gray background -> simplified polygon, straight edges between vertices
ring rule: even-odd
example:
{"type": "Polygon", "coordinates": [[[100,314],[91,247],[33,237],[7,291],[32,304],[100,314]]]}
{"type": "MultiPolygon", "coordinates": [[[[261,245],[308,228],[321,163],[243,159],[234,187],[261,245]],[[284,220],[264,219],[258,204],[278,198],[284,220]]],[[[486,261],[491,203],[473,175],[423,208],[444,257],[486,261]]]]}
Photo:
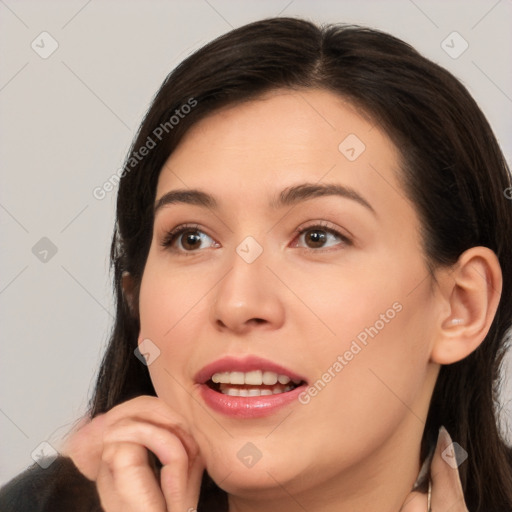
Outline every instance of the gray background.
{"type": "MultiPolygon", "coordinates": [[[[1,238],[0,305],[1,344],[0,367],[0,485],[31,463],[31,454],[44,440],[59,448],[59,439],[84,411],[112,320],[113,308],[108,267],[109,241],[113,224],[115,189],[102,200],[93,198],[92,189],[102,185],[120,166],[148,104],[167,73],[192,51],[223,32],[256,19],[278,15],[301,16],[320,22],[351,22],[383,29],[411,43],[429,58],[449,69],[467,86],[487,116],[510,163],[512,143],[512,1],[429,1],[425,0],[375,1],[247,1],[203,0],[158,2],[78,0],[56,2],[0,0],[0,107],[1,141],[0,234],[1,238]],[[467,50],[455,59],[448,55],[440,44],[455,30],[470,44],[467,50]],[[50,49],[52,41],[41,33],[46,30],[59,46],[48,58],[42,58],[31,46],[33,40],[40,53],[50,49]]],[[[509,416],[512,385],[505,383],[501,399],[509,416]]],[[[463,42],[458,37],[447,40],[454,53],[461,50],[463,42]]]]}

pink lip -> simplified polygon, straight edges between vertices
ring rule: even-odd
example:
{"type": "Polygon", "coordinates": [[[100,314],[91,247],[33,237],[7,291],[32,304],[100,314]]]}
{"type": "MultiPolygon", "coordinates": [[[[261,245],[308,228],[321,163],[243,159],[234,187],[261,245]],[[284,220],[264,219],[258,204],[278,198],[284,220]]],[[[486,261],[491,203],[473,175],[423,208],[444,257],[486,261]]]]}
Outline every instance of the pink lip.
{"type": "Polygon", "coordinates": [[[290,391],[273,395],[253,397],[241,397],[225,395],[213,390],[205,384],[201,384],[200,388],[200,392],[203,399],[208,406],[215,411],[228,416],[245,419],[266,417],[274,413],[278,409],[287,405],[294,401],[298,401],[298,397],[306,388],[305,384],[298,387],[290,391]]]}
{"type": "Polygon", "coordinates": [[[273,395],[268,395],[253,397],[241,397],[222,394],[210,388],[206,383],[214,373],[229,371],[238,371],[245,372],[256,370],[271,371],[281,375],[286,375],[295,380],[305,381],[305,378],[290,370],[270,361],[255,356],[251,356],[243,359],[232,357],[226,357],[218,360],[206,366],[196,374],[195,381],[200,384],[200,394],[207,405],[215,411],[228,416],[247,419],[252,418],[259,418],[271,415],[278,409],[298,400],[298,396],[308,386],[304,384],[290,391],[273,395]]]}

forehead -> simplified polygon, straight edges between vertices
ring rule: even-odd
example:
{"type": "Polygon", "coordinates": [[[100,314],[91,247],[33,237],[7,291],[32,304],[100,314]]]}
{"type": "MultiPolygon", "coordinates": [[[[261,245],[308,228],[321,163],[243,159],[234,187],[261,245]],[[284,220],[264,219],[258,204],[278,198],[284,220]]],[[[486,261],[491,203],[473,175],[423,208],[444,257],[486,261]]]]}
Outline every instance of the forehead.
{"type": "Polygon", "coordinates": [[[232,201],[253,201],[261,194],[267,204],[275,192],[300,182],[337,183],[359,189],[368,196],[397,194],[392,189],[398,186],[395,174],[400,162],[399,152],[389,138],[368,118],[347,101],[331,92],[323,90],[278,90],[264,95],[260,98],[219,110],[196,123],[187,133],[161,170],[156,198],[174,188],[201,188],[216,196],[232,201]]]}

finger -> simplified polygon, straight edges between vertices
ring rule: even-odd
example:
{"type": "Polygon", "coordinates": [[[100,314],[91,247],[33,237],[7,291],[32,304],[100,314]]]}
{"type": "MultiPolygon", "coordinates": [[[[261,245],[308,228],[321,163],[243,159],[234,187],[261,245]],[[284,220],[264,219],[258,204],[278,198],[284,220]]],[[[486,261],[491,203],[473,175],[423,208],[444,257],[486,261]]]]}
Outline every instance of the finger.
{"type": "Polygon", "coordinates": [[[138,420],[142,422],[152,423],[174,432],[182,441],[191,459],[194,459],[198,451],[197,445],[189,429],[187,422],[182,416],[172,409],[160,398],[151,396],[140,396],[133,399],[126,401],[110,410],[107,414],[108,425],[112,425],[118,421],[128,417],[138,420]]]}
{"type": "Polygon", "coordinates": [[[142,422],[151,422],[175,433],[182,441],[191,460],[195,458],[198,452],[198,447],[189,431],[186,423],[182,417],[170,408],[160,398],[148,396],[139,396],[115,407],[106,413],[87,420],[84,425],[67,440],[62,453],[71,458],[81,473],[91,480],[96,480],[100,464],[103,447],[104,430],[129,416],[142,422]]]}
{"type": "Polygon", "coordinates": [[[170,464],[162,466],[161,475],[161,485],[169,511],[184,511],[195,510],[198,504],[202,478],[205,468],[202,458],[199,456],[193,461],[189,461],[188,467],[183,464],[170,464]]]}
{"type": "Polygon", "coordinates": [[[455,454],[452,439],[445,428],[442,426],[439,432],[438,440],[431,467],[432,489],[432,510],[442,512],[446,510],[452,512],[467,512],[455,454]]]}
{"type": "MultiPolygon", "coordinates": [[[[154,453],[163,465],[176,465],[184,468],[187,473],[189,466],[189,455],[180,437],[174,432],[162,427],[129,418],[124,418],[113,425],[105,429],[103,441],[104,446],[122,442],[138,444],[143,446],[154,453]]],[[[194,455],[192,460],[197,459],[198,449],[197,445],[194,440],[194,445],[193,449],[194,455]]]]}
{"type": "Polygon", "coordinates": [[[399,512],[426,512],[428,503],[427,495],[419,492],[411,492],[407,497],[404,502],[399,512]]]}
{"type": "Polygon", "coordinates": [[[190,458],[180,438],[172,432],[160,427],[128,418],[125,418],[106,430],[104,440],[105,444],[134,443],[144,446],[155,454],[163,465],[160,475],[161,488],[167,504],[168,510],[189,510],[197,505],[204,466],[197,447],[193,460],[190,458]]]}
{"type": "Polygon", "coordinates": [[[121,442],[111,444],[106,447],[102,455],[102,464],[99,471],[97,482],[97,487],[102,506],[106,512],[163,512],[167,510],[163,496],[153,472],[148,463],[147,451],[142,445],[131,443],[121,442]]]}

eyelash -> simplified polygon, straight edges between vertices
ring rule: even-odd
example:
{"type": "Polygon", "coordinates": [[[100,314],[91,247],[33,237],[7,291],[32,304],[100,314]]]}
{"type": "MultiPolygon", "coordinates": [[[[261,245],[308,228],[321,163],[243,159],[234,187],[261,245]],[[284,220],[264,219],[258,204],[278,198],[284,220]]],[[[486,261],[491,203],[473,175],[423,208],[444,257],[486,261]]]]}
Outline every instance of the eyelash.
{"type": "MultiPolygon", "coordinates": [[[[206,234],[197,224],[187,224],[179,226],[167,233],[161,242],[161,246],[187,256],[195,255],[199,251],[183,251],[179,249],[172,248],[172,244],[185,232],[190,231],[197,231],[206,234]]],[[[317,230],[329,233],[339,238],[343,244],[348,246],[352,245],[352,241],[346,236],[342,234],[337,230],[331,227],[326,222],[318,222],[311,225],[298,229],[294,233],[299,236],[300,236],[309,231],[317,230]]],[[[317,253],[332,250],[332,248],[316,248],[300,247],[307,252],[317,253]]]]}

